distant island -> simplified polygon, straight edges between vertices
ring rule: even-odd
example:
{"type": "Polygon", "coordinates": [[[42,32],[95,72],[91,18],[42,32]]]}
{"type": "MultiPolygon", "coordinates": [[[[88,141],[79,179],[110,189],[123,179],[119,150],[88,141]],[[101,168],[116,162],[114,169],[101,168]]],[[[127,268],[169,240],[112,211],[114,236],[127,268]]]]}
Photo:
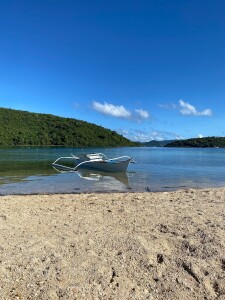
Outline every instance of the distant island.
{"type": "Polygon", "coordinates": [[[152,141],[142,143],[142,146],[151,147],[163,147],[170,143],[174,141],[175,140],[160,140],[162,141],[154,140],[150,140],[152,141]]]}
{"type": "Polygon", "coordinates": [[[165,147],[195,147],[206,148],[213,147],[224,148],[225,146],[225,137],[205,137],[203,138],[194,138],[183,140],[177,140],[172,142],[165,145],[165,147]]]}
{"type": "Polygon", "coordinates": [[[0,145],[3,146],[35,145],[46,146],[50,146],[54,145],[59,146],[90,147],[106,147],[129,146],[135,146],[140,144],[131,141],[120,135],[115,131],[98,126],[94,124],[83,121],[70,118],[65,118],[47,114],[33,113],[24,111],[2,108],[0,108],[0,145]]]}
{"type": "Polygon", "coordinates": [[[190,147],[207,148],[211,147],[218,148],[225,148],[225,137],[205,137],[203,138],[193,138],[181,140],[163,140],[159,141],[155,140],[152,140],[148,142],[141,143],[141,146],[150,147],[190,147]]]}

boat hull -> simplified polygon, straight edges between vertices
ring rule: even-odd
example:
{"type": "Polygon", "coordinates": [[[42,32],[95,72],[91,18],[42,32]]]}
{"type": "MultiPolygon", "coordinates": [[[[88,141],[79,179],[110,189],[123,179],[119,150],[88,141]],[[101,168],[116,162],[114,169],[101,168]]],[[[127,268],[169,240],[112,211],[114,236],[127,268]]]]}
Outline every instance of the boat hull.
{"type": "Polygon", "coordinates": [[[127,159],[129,160],[115,162],[111,161],[95,161],[85,162],[85,164],[80,164],[82,165],[78,166],[77,170],[80,169],[92,169],[107,172],[126,172],[128,166],[130,162],[130,159],[127,159]]]}
{"type": "Polygon", "coordinates": [[[130,162],[134,163],[134,161],[131,157],[127,156],[123,156],[110,159],[105,156],[104,154],[100,153],[96,153],[92,154],[82,154],[78,156],[73,155],[69,157],[59,157],[52,165],[58,168],[62,168],[68,171],[77,171],[82,169],[97,170],[105,172],[126,172],[128,166],[130,162]],[[70,165],[73,164],[72,166],[70,165]]]}

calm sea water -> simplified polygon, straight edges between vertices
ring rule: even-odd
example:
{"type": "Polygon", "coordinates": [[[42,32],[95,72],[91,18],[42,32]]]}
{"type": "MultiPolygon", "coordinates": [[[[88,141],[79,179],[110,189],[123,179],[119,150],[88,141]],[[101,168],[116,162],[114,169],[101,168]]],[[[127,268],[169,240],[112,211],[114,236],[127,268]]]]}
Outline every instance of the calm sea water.
{"type": "Polygon", "coordinates": [[[91,148],[87,149],[52,147],[16,147],[12,148],[0,148],[0,194],[24,194],[47,193],[78,193],[82,192],[141,191],[158,191],[173,190],[183,188],[191,188],[216,187],[225,186],[225,149],[175,148],[151,148],[145,147],[139,148],[91,148]],[[97,152],[105,153],[109,157],[114,157],[126,155],[133,157],[137,163],[135,164],[130,164],[126,173],[113,174],[107,173],[100,173],[96,171],[83,173],[59,172],[52,167],[52,162],[57,158],[61,156],[70,156],[71,153],[78,154],[82,152],[90,153],[97,152]]]}

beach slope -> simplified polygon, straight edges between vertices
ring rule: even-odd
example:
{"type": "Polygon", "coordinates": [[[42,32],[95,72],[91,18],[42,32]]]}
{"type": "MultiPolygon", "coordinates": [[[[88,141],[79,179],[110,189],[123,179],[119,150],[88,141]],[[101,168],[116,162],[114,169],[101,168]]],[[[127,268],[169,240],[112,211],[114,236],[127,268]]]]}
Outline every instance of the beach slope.
{"type": "Polygon", "coordinates": [[[0,294],[2,300],[21,299],[87,299],[184,299],[225,299],[225,189],[182,190],[173,192],[143,193],[127,193],[56,195],[0,196],[0,294]]]}

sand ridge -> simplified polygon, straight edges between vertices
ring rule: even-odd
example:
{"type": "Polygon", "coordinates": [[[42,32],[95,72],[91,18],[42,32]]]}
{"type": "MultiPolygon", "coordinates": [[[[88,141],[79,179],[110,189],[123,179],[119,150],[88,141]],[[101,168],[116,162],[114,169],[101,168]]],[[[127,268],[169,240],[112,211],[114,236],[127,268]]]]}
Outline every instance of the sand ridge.
{"type": "Polygon", "coordinates": [[[108,299],[225,299],[225,188],[185,190],[170,192],[86,194],[0,196],[0,294],[2,300],[21,299],[108,299]]]}

